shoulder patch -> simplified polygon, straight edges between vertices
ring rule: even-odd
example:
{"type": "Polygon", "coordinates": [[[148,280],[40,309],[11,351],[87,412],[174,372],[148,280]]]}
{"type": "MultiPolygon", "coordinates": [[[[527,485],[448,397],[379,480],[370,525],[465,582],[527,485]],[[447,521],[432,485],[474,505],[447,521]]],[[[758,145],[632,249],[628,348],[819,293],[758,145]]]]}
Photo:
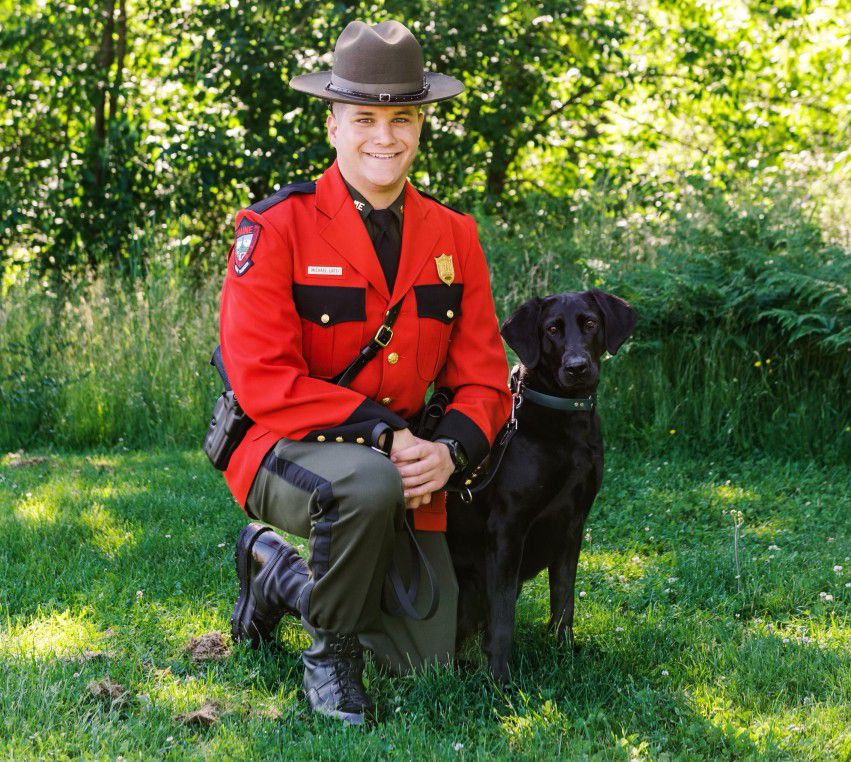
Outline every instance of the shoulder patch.
{"type": "Polygon", "coordinates": [[[274,194],[248,207],[249,210],[257,214],[261,214],[294,194],[311,194],[315,193],[316,181],[309,181],[309,182],[289,184],[281,188],[274,194]]]}
{"type": "Polygon", "coordinates": [[[252,255],[257,244],[262,229],[260,225],[251,221],[244,217],[236,231],[236,237],[232,248],[234,273],[239,277],[245,274],[253,265],[252,255]]]}
{"type": "Polygon", "coordinates": [[[432,195],[417,188],[419,194],[456,213],[462,215],[466,214],[465,213],[441,201],[432,195]]]}

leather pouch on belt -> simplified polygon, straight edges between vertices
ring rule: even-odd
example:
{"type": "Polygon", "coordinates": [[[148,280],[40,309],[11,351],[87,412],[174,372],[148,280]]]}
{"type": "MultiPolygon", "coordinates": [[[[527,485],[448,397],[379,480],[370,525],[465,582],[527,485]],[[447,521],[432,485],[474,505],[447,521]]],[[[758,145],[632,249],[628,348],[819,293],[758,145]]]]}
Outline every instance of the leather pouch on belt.
{"type": "Polygon", "coordinates": [[[253,425],[253,421],[242,409],[235,397],[233,391],[225,391],[218,398],[215,405],[203,446],[204,450],[214,467],[222,471],[226,469],[233,453],[241,442],[249,428],[253,425]]]}

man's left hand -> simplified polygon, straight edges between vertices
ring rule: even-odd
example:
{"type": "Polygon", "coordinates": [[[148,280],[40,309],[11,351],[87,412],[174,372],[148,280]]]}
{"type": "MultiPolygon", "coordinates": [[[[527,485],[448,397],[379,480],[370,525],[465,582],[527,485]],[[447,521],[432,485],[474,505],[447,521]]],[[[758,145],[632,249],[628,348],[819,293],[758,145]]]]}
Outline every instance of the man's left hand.
{"type": "Polygon", "coordinates": [[[415,508],[422,504],[430,503],[432,493],[443,488],[455,469],[449,449],[444,443],[431,441],[414,437],[415,443],[392,453],[391,458],[402,477],[404,493],[409,508],[415,508]]]}

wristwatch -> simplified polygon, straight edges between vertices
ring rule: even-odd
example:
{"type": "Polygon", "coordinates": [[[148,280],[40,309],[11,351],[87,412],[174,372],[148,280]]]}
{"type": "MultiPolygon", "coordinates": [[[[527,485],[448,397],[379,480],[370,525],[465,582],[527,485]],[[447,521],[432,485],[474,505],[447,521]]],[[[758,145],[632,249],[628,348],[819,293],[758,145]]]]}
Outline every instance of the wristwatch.
{"type": "Polygon", "coordinates": [[[462,445],[455,439],[441,437],[434,440],[436,442],[441,442],[447,445],[452,461],[455,466],[455,471],[452,473],[459,473],[467,467],[468,463],[468,459],[462,445]]]}

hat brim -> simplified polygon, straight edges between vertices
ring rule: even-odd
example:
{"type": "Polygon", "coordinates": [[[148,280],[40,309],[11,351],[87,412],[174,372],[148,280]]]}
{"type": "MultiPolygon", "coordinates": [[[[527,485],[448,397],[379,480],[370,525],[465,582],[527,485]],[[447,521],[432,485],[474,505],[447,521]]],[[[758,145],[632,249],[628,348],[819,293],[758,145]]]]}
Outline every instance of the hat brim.
{"type": "Polygon", "coordinates": [[[458,95],[466,88],[460,81],[450,76],[437,73],[428,72],[424,74],[425,82],[430,86],[426,95],[420,99],[398,103],[380,101],[377,97],[373,99],[349,98],[344,95],[330,91],[327,87],[331,80],[331,71],[324,71],[295,76],[288,84],[295,90],[329,101],[355,104],[385,106],[397,106],[419,105],[446,100],[458,95]]]}

